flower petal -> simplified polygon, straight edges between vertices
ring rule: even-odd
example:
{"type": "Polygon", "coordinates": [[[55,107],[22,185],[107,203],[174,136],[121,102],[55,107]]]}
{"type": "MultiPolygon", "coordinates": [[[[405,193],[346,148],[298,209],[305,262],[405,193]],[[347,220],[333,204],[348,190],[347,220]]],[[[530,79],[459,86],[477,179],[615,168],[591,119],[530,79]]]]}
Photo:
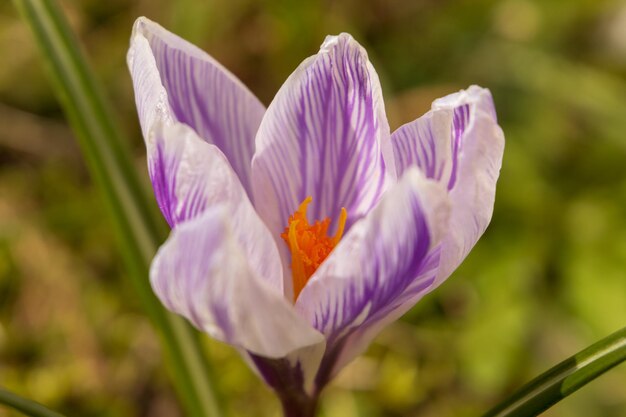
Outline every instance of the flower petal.
{"type": "Polygon", "coordinates": [[[399,176],[410,167],[417,166],[428,177],[445,183],[450,180],[450,176],[452,169],[452,148],[451,143],[453,111],[446,109],[436,111],[432,110],[410,123],[403,125],[392,134],[392,142],[394,150],[395,165],[399,176]]]}
{"type": "Polygon", "coordinates": [[[295,310],[279,291],[269,285],[255,273],[236,235],[230,207],[222,205],[209,208],[200,216],[175,228],[166,242],[160,249],[151,267],[150,278],[154,291],[168,309],[187,318],[199,329],[217,339],[262,356],[272,358],[281,358],[298,349],[323,342],[323,336],[309,325],[295,310]]]}
{"type": "Polygon", "coordinates": [[[380,310],[378,314],[369,318],[359,326],[353,329],[329,345],[328,349],[321,363],[316,382],[322,386],[351,361],[365,351],[376,336],[388,325],[398,319],[414,306],[419,300],[435,288],[432,284],[436,276],[439,264],[440,246],[431,250],[424,261],[422,271],[414,278],[413,283],[389,304],[380,310]]]}
{"type": "Polygon", "coordinates": [[[433,103],[432,110],[424,116],[399,128],[392,136],[396,166],[399,176],[405,170],[416,165],[430,178],[436,179],[447,185],[452,203],[450,222],[450,231],[442,243],[440,269],[434,284],[438,285],[445,280],[462,261],[485,230],[491,219],[495,195],[495,188],[501,165],[504,146],[504,136],[498,124],[492,98],[489,90],[474,86],[470,88],[437,100],[433,103]]]}
{"type": "Polygon", "coordinates": [[[365,50],[347,33],[326,38],[318,54],[305,60],[286,81],[269,107],[259,129],[256,141],[257,148],[252,167],[256,209],[277,239],[287,224],[288,218],[306,197],[312,196],[313,200],[308,209],[309,220],[329,218],[334,222],[330,229],[336,226],[342,207],[346,208],[348,215],[347,227],[368,212],[377,202],[389,183],[382,154],[385,146],[392,156],[389,133],[378,76],[368,60],[365,50]]]}
{"type": "Polygon", "coordinates": [[[161,81],[154,57],[149,43],[145,37],[133,35],[127,57],[127,61],[134,87],[136,105],[140,124],[144,139],[148,139],[150,131],[157,122],[168,124],[172,124],[176,120],[169,103],[168,95],[161,81]]]}
{"type": "Polygon", "coordinates": [[[156,118],[160,117],[168,121],[184,123],[192,127],[202,139],[219,147],[227,158],[250,196],[250,165],[255,146],[254,137],[266,109],[253,94],[232,74],[206,53],[142,16],[134,25],[128,61],[135,88],[136,100],[143,132],[145,138],[156,118]]]}
{"type": "Polygon", "coordinates": [[[405,173],[401,180],[385,194],[378,205],[364,218],[355,224],[305,286],[296,302],[296,309],[327,337],[330,352],[355,329],[382,320],[415,294],[422,293],[431,286],[436,270],[436,248],[447,227],[449,203],[446,189],[440,183],[425,178],[419,170],[413,168],[405,173]]]}
{"type": "Polygon", "coordinates": [[[276,245],[265,225],[255,212],[238,178],[230,166],[226,158],[218,148],[201,140],[191,128],[181,123],[167,126],[157,123],[148,138],[148,166],[157,202],[170,226],[174,228],[191,221],[213,206],[221,204],[229,207],[235,235],[251,266],[260,277],[282,292],[283,287],[282,268],[276,245]]]}

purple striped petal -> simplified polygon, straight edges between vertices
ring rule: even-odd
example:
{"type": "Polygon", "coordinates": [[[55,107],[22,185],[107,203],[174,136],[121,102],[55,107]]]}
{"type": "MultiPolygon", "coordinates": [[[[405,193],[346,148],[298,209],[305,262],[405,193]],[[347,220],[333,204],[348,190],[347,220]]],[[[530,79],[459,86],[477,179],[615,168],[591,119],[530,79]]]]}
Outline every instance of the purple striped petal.
{"type": "MultiPolygon", "coordinates": [[[[426,179],[416,168],[406,172],[399,182],[385,194],[378,205],[364,218],[355,224],[313,276],[302,291],[295,306],[328,340],[328,355],[338,355],[337,349],[353,331],[359,328],[370,327],[378,323],[388,323],[389,315],[429,288],[434,280],[438,261],[437,246],[447,227],[449,203],[445,187],[434,181],[426,179]]],[[[369,342],[375,333],[368,333],[369,342]]]]}
{"type": "Polygon", "coordinates": [[[149,171],[158,205],[172,228],[176,228],[196,218],[213,206],[222,205],[229,207],[235,235],[252,267],[258,275],[271,285],[283,292],[282,268],[276,244],[266,227],[255,211],[237,176],[233,171],[226,158],[218,148],[201,140],[191,128],[182,124],[167,126],[156,124],[148,143],[148,161],[149,171]]]}
{"type": "Polygon", "coordinates": [[[394,153],[395,165],[399,175],[413,166],[419,167],[426,177],[445,183],[450,181],[452,169],[452,148],[451,144],[453,112],[445,109],[436,111],[432,110],[414,121],[402,126],[393,133],[392,138],[394,153]]]}
{"type": "Polygon", "coordinates": [[[442,242],[440,268],[434,286],[444,281],[463,260],[485,230],[491,219],[495,195],[495,188],[501,165],[504,146],[504,136],[498,124],[492,98],[489,90],[474,86],[470,88],[437,100],[433,103],[432,110],[422,117],[399,128],[391,136],[398,175],[412,166],[418,166],[429,178],[433,178],[445,184],[449,190],[452,207],[450,219],[450,230],[442,242]]]}
{"type": "Polygon", "coordinates": [[[192,127],[202,139],[217,146],[225,155],[250,196],[250,166],[255,147],[254,139],[265,110],[264,106],[237,78],[206,53],[146,18],[139,18],[134,25],[128,60],[135,89],[136,100],[143,132],[146,139],[155,117],[161,115],[167,120],[183,123],[192,127]]]}
{"type": "Polygon", "coordinates": [[[343,206],[348,212],[347,227],[368,212],[377,202],[389,183],[382,155],[385,145],[392,156],[387,122],[378,76],[368,60],[365,50],[347,33],[327,38],[318,54],[305,60],[287,80],[269,107],[257,134],[257,148],[252,167],[256,209],[277,239],[287,224],[288,218],[308,195],[314,198],[307,211],[311,221],[328,217],[334,222],[330,229],[334,228],[343,206]]]}
{"type": "Polygon", "coordinates": [[[257,275],[251,265],[252,261],[246,255],[246,249],[239,243],[231,209],[226,204],[209,208],[202,215],[175,228],[166,242],[160,249],[152,264],[150,277],[153,289],[163,304],[170,310],[187,318],[200,330],[219,340],[264,357],[281,358],[298,349],[323,343],[323,336],[305,321],[277,289],[269,285],[257,275]]]}
{"type": "Polygon", "coordinates": [[[323,386],[346,365],[366,350],[374,338],[387,326],[398,319],[414,306],[423,297],[434,289],[433,285],[439,266],[440,246],[431,249],[423,262],[423,267],[417,276],[413,278],[413,283],[408,287],[391,302],[383,308],[377,314],[370,317],[359,326],[348,331],[335,340],[329,347],[321,363],[316,381],[319,386],[323,386]]]}

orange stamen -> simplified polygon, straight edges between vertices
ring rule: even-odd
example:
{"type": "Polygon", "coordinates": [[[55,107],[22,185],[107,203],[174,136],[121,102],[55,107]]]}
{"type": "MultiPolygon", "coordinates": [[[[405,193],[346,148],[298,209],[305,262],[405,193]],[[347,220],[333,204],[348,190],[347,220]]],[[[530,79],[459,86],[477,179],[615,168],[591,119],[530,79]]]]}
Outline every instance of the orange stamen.
{"type": "Polygon", "coordinates": [[[311,276],[339,242],[343,234],[347,217],[347,212],[345,208],[341,209],[337,230],[334,236],[330,237],[327,233],[331,222],[330,217],[320,221],[316,220],[313,224],[309,224],[306,216],[307,208],[313,198],[309,196],[302,202],[297,210],[289,217],[287,226],[281,236],[288,246],[292,256],[291,264],[294,296],[295,301],[311,276]]]}

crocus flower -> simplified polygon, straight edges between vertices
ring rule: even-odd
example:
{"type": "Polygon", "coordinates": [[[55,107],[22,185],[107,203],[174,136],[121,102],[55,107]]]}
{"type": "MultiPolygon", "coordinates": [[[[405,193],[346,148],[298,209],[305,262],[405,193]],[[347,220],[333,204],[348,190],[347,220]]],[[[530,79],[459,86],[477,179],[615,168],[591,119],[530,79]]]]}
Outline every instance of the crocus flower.
{"type": "Polygon", "coordinates": [[[152,262],[150,277],[154,291],[168,309],[183,316],[204,333],[234,346],[281,398],[286,415],[305,417],[313,414],[318,393],[337,372],[367,347],[377,333],[445,280],[469,252],[490,222],[504,143],[489,90],[475,86],[434,101],[430,112],[390,133],[377,74],[362,47],[348,34],[327,37],[317,54],[306,59],[285,82],[267,109],[236,77],[201,50],[143,17],[135,23],[128,57],[141,127],[147,148],[149,173],[159,207],[173,231],[152,262]]]}

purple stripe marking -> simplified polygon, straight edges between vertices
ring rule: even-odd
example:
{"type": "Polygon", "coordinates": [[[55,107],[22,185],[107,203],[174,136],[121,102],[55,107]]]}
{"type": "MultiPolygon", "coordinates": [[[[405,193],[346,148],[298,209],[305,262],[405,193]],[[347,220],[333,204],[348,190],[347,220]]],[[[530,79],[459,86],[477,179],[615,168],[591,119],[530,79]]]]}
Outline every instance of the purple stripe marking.
{"type": "Polygon", "coordinates": [[[251,196],[250,173],[250,164],[254,150],[254,137],[264,113],[264,107],[250,92],[222,69],[207,59],[202,59],[193,55],[186,51],[171,46],[165,38],[150,35],[149,39],[155,58],[161,80],[167,92],[173,115],[179,122],[187,124],[195,130],[201,138],[215,145],[224,153],[250,197],[251,196]]]}
{"type": "Polygon", "coordinates": [[[427,177],[446,182],[450,191],[455,185],[457,180],[459,156],[463,148],[463,142],[466,130],[471,122],[472,112],[469,104],[464,104],[453,109],[451,132],[450,138],[437,137],[434,124],[435,120],[432,113],[428,114],[400,127],[392,136],[392,143],[394,147],[394,157],[399,176],[411,166],[418,166],[427,177]],[[443,152],[441,141],[449,141],[450,161],[446,161],[446,156],[443,152]],[[444,170],[448,163],[451,163],[449,178],[443,178],[444,170]]]}
{"type": "MultiPolygon", "coordinates": [[[[365,321],[384,313],[407,289],[415,284],[416,277],[420,277],[424,271],[425,266],[429,264],[428,253],[431,241],[426,220],[417,197],[413,196],[410,201],[410,209],[414,215],[415,223],[410,225],[415,235],[406,238],[413,244],[399,246],[398,258],[402,264],[390,266],[381,264],[378,257],[373,256],[369,261],[374,262],[373,268],[368,270],[369,278],[357,280],[341,295],[342,299],[332,301],[328,299],[325,304],[337,306],[330,311],[322,309],[316,315],[313,323],[314,327],[324,333],[328,333],[330,329],[334,335],[342,333],[346,328],[350,326],[369,304],[369,310],[365,321]]],[[[372,246],[368,253],[384,253],[386,249],[379,246],[384,243],[379,239],[375,238],[382,233],[381,225],[376,224],[363,241],[372,246]]],[[[330,335],[328,343],[335,343],[334,336],[330,335]]]]}
{"type": "Polygon", "coordinates": [[[169,309],[186,317],[197,327],[203,329],[207,321],[201,317],[208,307],[216,324],[222,332],[224,340],[230,340],[233,334],[231,319],[228,315],[228,306],[226,300],[221,301],[211,297],[211,291],[207,287],[210,283],[211,271],[216,270],[214,253],[223,241],[225,232],[221,226],[216,223],[197,239],[184,238],[179,236],[176,241],[176,247],[169,249],[177,251],[172,256],[162,257],[161,272],[156,283],[155,290],[163,302],[169,309]]]}
{"type": "Polygon", "coordinates": [[[463,145],[462,140],[466,128],[470,122],[470,108],[468,104],[466,104],[454,109],[453,124],[451,144],[452,148],[452,169],[449,182],[448,183],[448,189],[450,190],[455,186],[458,167],[458,156],[463,145]]]}
{"type": "MultiPolygon", "coordinates": [[[[259,174],[267,178],[266,182],[272,186],[278,212],[273,218],[286,222],[301,201],[310,195],[314,198],[308,212],[311,220],[329,217],[333,222],[331,230],[336,227],[342,206],[348,211],[347,229],[356,220],[375,205],[384,191],[385,179],[385,167],[378,141],[380,130],[373,81],[367,68],[367,58],[361,48],[345,35],[341,35],[332,46],[318,55],[302,72],[290,91],[282,90],[267,116],[269,120],[263,129],[268,146],[255,162],[259,174]]],[[[273,228],[280,229],[286,225],[277,223],[273,228]]]]}
{"type": "Polygon", "coordinates": [[[181,202],[177,195],[178,183],[178,172],[184,151],[184,147],[166,145],[163,138],[157,137],[155,141],[155,148],[154,155],[149,158],[148,168],[158,206],[163,214],[165,219],[171,228],[179,223],[192,218],[204,211],[207,207],[204,185],[204,178],[199,175],[190,176],[191,182],[188,187],[188,194],[184,196],[181,202]]]}
{"type": "Polygon", "coordinates": [[[175,192],[176,182],[176,176],[171,174],[177,172],[180,159],[173,155],[166,155],[162,142],[157,141],[154,155],[149,160],[148,168],[158,206],[163,214],[165,219],[172,229],[177,222],[176,215],[176,209],[178,202],[175,192]]]}

